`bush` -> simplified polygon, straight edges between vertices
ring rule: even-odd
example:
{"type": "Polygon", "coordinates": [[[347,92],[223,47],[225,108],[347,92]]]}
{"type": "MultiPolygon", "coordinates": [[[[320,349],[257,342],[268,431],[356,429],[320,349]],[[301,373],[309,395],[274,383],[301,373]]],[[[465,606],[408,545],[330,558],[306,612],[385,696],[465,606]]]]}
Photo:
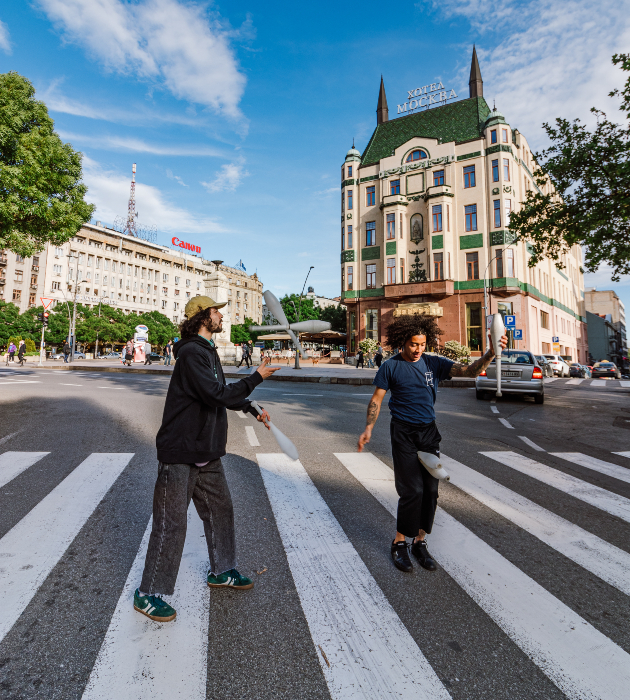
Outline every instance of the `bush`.
{"type": "Polygon", "coordinates": [[[371,353],[375,353],[378,348],[378,342],[373,339],[366,339],[359,342],[359,347],[365,354],[371,353]]]}
{"type": "Polygon", "coordinates": [[[471,356],[471,351],[467,346],[461,345],[457,340],[450,340],[445,343],[443,348],[439,352],[439,354],[451,360],[468,364],[471,356]]]}
{"type": "Polygon", "coordinates": [[[32,353],[36,353],[36,348],[35,344],[33,340],[29,338],[28,337],[25,341],[26,345],[26,350],[28,354],[32,353]]]}

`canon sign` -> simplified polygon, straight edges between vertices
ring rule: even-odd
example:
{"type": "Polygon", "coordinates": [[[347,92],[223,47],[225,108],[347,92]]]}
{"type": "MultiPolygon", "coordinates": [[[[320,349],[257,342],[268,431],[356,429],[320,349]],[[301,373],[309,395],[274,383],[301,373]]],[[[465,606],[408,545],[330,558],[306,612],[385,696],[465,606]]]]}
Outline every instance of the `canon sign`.
{"type": "Polygon", "coordinates": [[[192,252],[201,253],[201,248],[192,244],[180,240],[176,237],[172,237],[172,244],[177,247],[192,251],[192,252]]]}

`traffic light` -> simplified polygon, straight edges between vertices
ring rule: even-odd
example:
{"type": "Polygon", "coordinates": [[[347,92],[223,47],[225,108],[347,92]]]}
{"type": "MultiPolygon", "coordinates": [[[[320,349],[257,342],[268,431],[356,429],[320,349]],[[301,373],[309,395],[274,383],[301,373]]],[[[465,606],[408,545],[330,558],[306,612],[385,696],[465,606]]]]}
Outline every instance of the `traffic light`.
{"type": "Polygon", "coordinates": [[[42,315],[43,324],[44,328],[48,327],[48,322],[49,312],[45,311],[42,315]]]}
{"type": "Polygon", "coordinates": [[[43,313],[39,313],[37,317],[39,322],[43,323],[44,321],[44,315],[43,313]]]}

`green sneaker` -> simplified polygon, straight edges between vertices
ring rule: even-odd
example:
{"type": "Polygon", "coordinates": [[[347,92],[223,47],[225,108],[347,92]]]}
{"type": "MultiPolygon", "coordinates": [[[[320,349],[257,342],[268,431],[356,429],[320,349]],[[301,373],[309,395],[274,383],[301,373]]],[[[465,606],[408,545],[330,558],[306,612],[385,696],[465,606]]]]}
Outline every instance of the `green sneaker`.
{"type": "Polygon", "coordinates": [[[208,572],[207,582],[209,587],[230,587],[243,590],[253,588],[254,584],[248,577],[241,575],[236,569],[232,569],[216,576],[208,572]]]}
{"type": "Polygon", "coordinates": [[[159,596],[155,595],[141,596],[138,589],[136,589],[134,596],[134,609],[155,621],[164,622],[173,621],[176,617],[176,611],[159,596]]]}

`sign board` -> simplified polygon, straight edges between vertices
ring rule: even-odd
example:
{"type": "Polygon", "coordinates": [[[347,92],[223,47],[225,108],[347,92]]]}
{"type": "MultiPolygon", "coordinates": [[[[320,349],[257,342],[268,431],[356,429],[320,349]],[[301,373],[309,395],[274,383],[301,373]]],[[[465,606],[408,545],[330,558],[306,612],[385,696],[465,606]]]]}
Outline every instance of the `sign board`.
{"type": "Polygon", "coordinates": [[[553,354],[560,354],[560,345],[561,344],[553,342],[553,354]]]}
{"type": "Polygon", "coordinates": [[[491,328],[493,317],[495,315],[491,314],[486,316],[486,328],[489,329],[491,328]]]}
{"type": "Polygon", "coordinates": [[[510,329],[514,329],[516,324],[516,319],[515,315],[507,315],[505,316],[504,317],[504,323],[505,327],[510,329]]]}
{"type": "Polygon", "coordinates": [[[408,91],[407,101],[402,104],[397,104],[397,113],[402,114],[407,113],[419,108],[423,107],[428,109],[431,105],[438,104],[446,104],[447,100],[457,99],[457,95],[453,89],[445,89],[441,81],[420,87],[414,90],[408,91]]]}
{"type": "Polygon", "coordinates": [[[55,300],[51,298],[46,298],[44,297],[39,299],[41,301],[44,308],[44,309],[48,309],[53,302],[55,300]]]}
{"type": "Polygon", "coordinates": [[[201,253],[201,248],[192,244],[182,241],[176,237],[172,237],[172,245],[196,253],[201,253]]]}
{"type": "Polygon", "coordinates": [[[523,333],[522,329],[514,329],[513,334],[513,338],[516,340],[522,340],[523,338],[523,333]]]}
{"type": "Polygon", "coordinates": [[[552,337],[552,342],[555,343],[559,343],[559,337],[552,337]]]}

